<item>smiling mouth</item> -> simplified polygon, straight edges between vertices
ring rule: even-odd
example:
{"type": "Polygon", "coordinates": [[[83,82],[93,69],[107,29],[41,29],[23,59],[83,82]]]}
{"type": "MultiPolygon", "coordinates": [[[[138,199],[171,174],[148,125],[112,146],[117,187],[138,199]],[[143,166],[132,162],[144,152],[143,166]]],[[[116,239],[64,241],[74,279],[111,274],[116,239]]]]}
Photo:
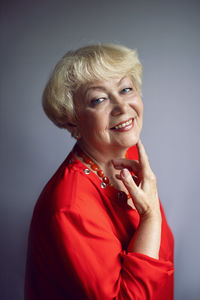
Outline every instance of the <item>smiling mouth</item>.
{"type": "Polygon", "coordinates": [[[132,126],[134,119],[132,118],[124,122],[122,122],[115,126],[110,129],[115,130],[123,129],[124,127],[124,129],[127,128],[132,127],[132,126]]]}

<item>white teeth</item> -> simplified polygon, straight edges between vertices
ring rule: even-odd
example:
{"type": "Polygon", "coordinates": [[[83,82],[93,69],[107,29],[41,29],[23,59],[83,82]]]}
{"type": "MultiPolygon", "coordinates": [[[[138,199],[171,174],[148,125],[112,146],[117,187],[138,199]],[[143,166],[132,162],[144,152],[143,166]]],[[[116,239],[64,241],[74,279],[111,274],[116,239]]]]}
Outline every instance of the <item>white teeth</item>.
{"type": "Polygon", "coordinates": [[[132,123],[132,119],[128,121],[114,127],[115,129],[119,129],[129,125],[132,123]]]}

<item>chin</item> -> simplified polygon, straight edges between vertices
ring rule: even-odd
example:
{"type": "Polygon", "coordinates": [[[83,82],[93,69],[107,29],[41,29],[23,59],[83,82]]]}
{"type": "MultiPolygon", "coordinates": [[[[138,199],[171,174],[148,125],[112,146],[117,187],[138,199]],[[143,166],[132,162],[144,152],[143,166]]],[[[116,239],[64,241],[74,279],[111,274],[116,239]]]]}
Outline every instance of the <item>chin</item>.
{"type": "Polygon", "coordinates": [[[140,139],[140,134],[139,136],[133,139],[132,142],[132,146],[137,144],[140,139]]]}
{"type": "Polygon", "coordinates": [[[128,136],[123,142],[122,139],[120,144],[125,148],[129,148],[137,144],[140,138],[140,137],[139,133],[138,135],[131,135],[128,139],[128,136]]]}

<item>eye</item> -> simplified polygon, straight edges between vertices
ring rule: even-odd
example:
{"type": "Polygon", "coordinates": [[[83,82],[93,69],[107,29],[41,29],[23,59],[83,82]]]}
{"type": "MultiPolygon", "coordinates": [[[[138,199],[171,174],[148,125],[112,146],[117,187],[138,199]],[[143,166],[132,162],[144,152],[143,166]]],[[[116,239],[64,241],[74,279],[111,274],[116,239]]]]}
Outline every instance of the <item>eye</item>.
{"type": "Polygon", "coordinates": [[[91,102],[92,105],[94,106],[103,102],[106,98],[96,98],[98,99],[93,99],[91,102]]]}
{"type": "Polygon", "coordinates": [[[125,94],[129,92],[132,91],[132,88],[128,87],[129,88],[125,88],[120,91],[122,92],[120,93],[125,94]]]}

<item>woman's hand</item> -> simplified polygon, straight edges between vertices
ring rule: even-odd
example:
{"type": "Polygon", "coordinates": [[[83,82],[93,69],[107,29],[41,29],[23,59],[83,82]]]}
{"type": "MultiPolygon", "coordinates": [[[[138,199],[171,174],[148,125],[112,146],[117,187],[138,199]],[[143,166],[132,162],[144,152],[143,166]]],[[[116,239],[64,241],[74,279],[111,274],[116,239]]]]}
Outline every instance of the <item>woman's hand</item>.
{"type": "Polygon", "coordinates": [[[156,178],[150,167],[147,155],[144,148],[140,140],[137,145],[139,156],[139,161],[123,159],[113,160],[113,164],[117,170],[121,170],[120,174],[120,178],[123,182],[130,194],[132,195],[134,204],[137,210],[140,215],[140,222],[138,227],[129,244],[127,251],[132,252],[144,254],[157,259],[159,258],[159,254],[161,237],[161,227],[162,221],[159,201],[156,182],[156,178]],[[133,178],[129,171],[135,172],[133,178]]]}
{"type": "Polygon", "coordinates": [[[158,194],[157,189],[156,178],[150,166],[147,155],[141,141],[137,142],[137,146],[139,157],[139,162],[134,160],[122,159],[113,160],[113,164],[116,169],[121,170],[120,175],[117,175],[118,179],[121,179],[129,192],[132,195],[134,204],[138,212],[142,218],[151,217],[160,217],[160,208],[158,194]],[[130,172],[131,170],[134,174],[132,177],[130,172]]]}

